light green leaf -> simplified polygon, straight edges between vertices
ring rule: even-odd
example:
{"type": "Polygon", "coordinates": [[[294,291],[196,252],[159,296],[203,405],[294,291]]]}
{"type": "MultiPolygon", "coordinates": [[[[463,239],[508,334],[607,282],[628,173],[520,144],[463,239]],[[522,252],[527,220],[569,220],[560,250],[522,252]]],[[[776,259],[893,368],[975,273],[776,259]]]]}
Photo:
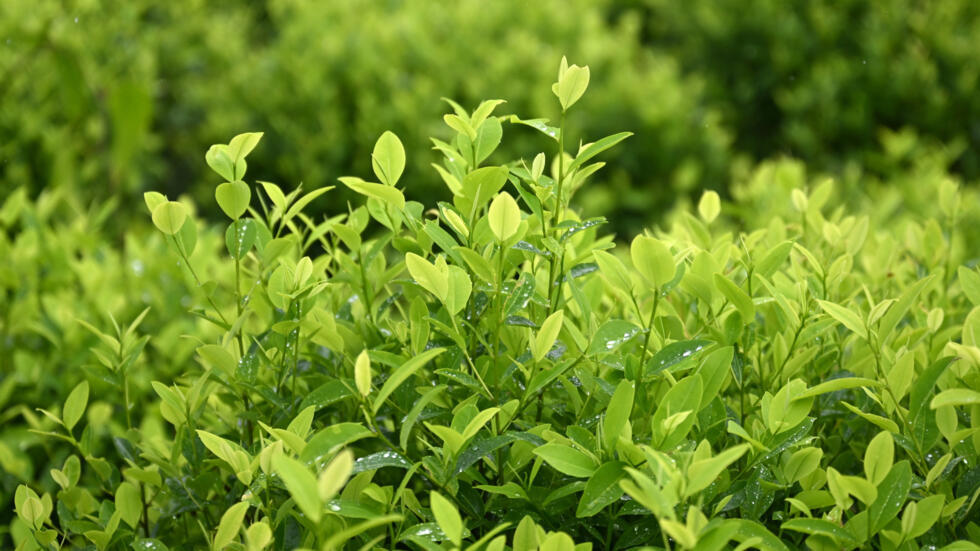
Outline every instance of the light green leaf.
{"type": "Polygon", "coordinates": [[[236,504],[228,508],[222,516],[215,536],[211,546],[212,551],[220,551],[233,541],[241,529],[244,518],[249,506],[249,502],[243,501],[236,504]]]}
{"type": "Polygon", "coordinates": [[[590,477],[595,471],[598,466],[593,459],[586,454],[572,447],[553,442],[533,449],[533,453],[543,459],[552,467],[562,473],[571,476],[582,478],[590,477]]]}
{"type": "Polygon", "coordinates": [[[448,267],[448,291],[447,296],[444,302],[450,314],[455,315],[465,308],[472,290],[472,283],[466,271],[458,266],[453,265],[448,267]]]}
{"type": "Polygon", "coordinates": [[[699,214],[704,221],[709,224],[716,219],[719,214],[721,209],[720,200],[718,193],[712,190],[706,190],[702,195],[698,205],[698,210],[699,214]]]}
{"type": "Polygon", "coordinates": [[[272,462],[273,467],[280,476],[290,494],[303,514],[313,522],[318,523],[322,515],[323,506],[318,494],[318,484],[316,479],[306,466],[301,463],[282,454],[273,457],[272,462]]]}
{"type": "Polygon", "coordinates": [[[217,144],[211,146],[206,153],[205,158],[207,165],[228,182],[236,180],[235,173],[235,159],[232,155],[227,145],[221,144],[217,144]]]}
{"type": "Polygon", "coordinates": [[[87,381],[83,381],[74,388],[67,398],[64,404],[62,414],[62,420],[69,433],[82,417],[87,405],[89,394],[89,385],[87,381]]]}
{"type": "Polygon", "coordinates": [[[378,199],[385,203],[393,206],[399,211],[405,208],[405,199],[403,193],[398,189],[394,187],[382,184],[371,182],[367,182],[359,178],[353,177],[342,177],[338,179],[350,189],[360,194],[378,199]]]}
{"type": "Polygon", "coordinates": [[[261,132],[252,132],[250,133],[244,133],[236,135],[230,142],[227,150],[231,157],[236,161],[243,159],[257,146],[264,134],[261,132]]]}
{"type": "Polygon", "coordinates": [[[133,484],[129,482],[122,482],[116,490],[115,499],[115,505],[116,509],[121,515],[123,521],[132,528],[136,527],[142,512],[142,502],[140,496],[139,489],[133,484]]]}
{"type": "Polygon", "coordinates": [[[445,348],[433,348],[409,359],[392,373],[390,377],[386,380],[373,404],[372,411],[374,414],[378,411],[392,392],[419,369],[436,357],[445,351],[445,348]]]}
{"type": "Polygon", "coordinates": [[[320,475],[318,479],[318,494],[321,501],[325,503],[334,497],[346,483],[352,472],[354,467],[354,454],[349,450],[345,449],[338,454],[327,466],[320,475]]]}
{"type": "Polygon", "coordinates": [[[814,535],[821,535],[829,538],[839,545],[844,545],[850,547],[858,545],[859,541],[848,531],[844,528],[830,521],[822,519],[804,518],[795,518],[784,522],[780,527],[784,530],[789,530],[814,535]]]}
{"type": "Polygon", "coordinates": [[[181,229],[187,217],[187,210],[185,206],[178,202],[171,201],[157,204],[152,213],[152,220],[155,226],[163,233],[169,235],[174,235],[181,229]]]}
{"type": "Polygon", "coordinates": [[[445,301],[449,291],[449,281],[448,270],[445,274],[434,265],[423,258],[413,253],[407,253],[405,257],[405,263],[408,270],[413,279],[420,285],[435,296],[441,301],[445,301]]]}
{"type": "Polygon", "coordinates": [[[882,431],[871,440],[866,449],[864,457],[864,471],[868,480],[877,486],[888,474],[893,466],[894,456],[894,442],[890,432],[882,431]]]}
{"type": "Polygon", "coordinates": [[[475,416],[467,425],[464,429],[462,434],[462,438],[464,442],[475,436],[483,427],[491,419],[501,410],[497,407],[493,407],[482,411],[475,416]]]}
{"type": "Polygon", "coordinates": [[[349,422],[342,422],[327,427],[319,431],[312,436],[300,455],[301,460],[308,463],[317,462],[322,458],[328,456],[338,449],[355,441],[373,436],[372,432],[359,423],[349,422]]]}
{"type": "Polygon", "coordinates": [[[822,309],[828,314],[850,330],[863,338],[867,338],[867,331],[861,318],[854,312],[840,305],[824,300],[817,300],[822,309]]]}
{"type": "Polygon", "coordinates": [[[676,272],[674,258],[666,244],[657,239],[640,234],[631,242],[630,252],[632,261],[640,275],[655,287],[659,289],[672,280],[676,272]]]}
{"type": "Polygon", "coordinates": [[[935,523],[939,518],[942,512],[945,499],[944,495],[939,494],[926,497],[917,502],[910,502],[907,507],[902,519],[903,531],[907,538],[916,538],[925,534],[935,523]],[[906,517],[910,517],[907,528],[906,527],[906,517]]]}
{"type": "Polygon", "coordinates": [[[449,540],[457,547],[461,546],[463,529],[463,523],[459,513],[455,506],[447,499],[437,492],[433,491],[430,494],[430,505],[436,521],[449,540]]]}
{"type": "Polygon", "coordinates": [[[499,242],[504,242],[511,238],[517,231],[520,225],[521,219],[521,215],[520,210],[516,202],[510,194],[506,192],[502,192],[496,196],[490,205],[488,212],[488,222],[492,232],[499,242]]]}
{"type": "Polygon", "coordinates": [[[936,409],[946,406],[956,406],[975,405],[980,404],[980,392],[965,388],[953,388],[941,392],[934,397],[930,403],[930,409],[936,409]]]}
{"type": "Polygon", "coordinates": [[[632,288],[632,281],[623,262],[617,257],[605,251],[595,250],[593,254],[601,274],[614,286],[625,292],[629,292],[632,288]]]}
{"type": "Polygon", "coordinates": [[[714,457],[693,462],[689,467],[686,474],[687,482],[684,492],[684,497],[692,496],[711,485],[726,468],[737,460],[751,448],[748,444],[739,444],[723,451],[714,457]]]}
{"type": "Polygon", "coordinates": [[[750,296],[738,286],[722,274],[716,273],[712,276],[716,288],[736,307],[745,323],[751,322],[755,317],[754,305],[750,296]]]}
{"type": "Polygon", "coordinates": [[[402,175],[405,165],[405,151],[401,141],[395,134],[389,131],[385,131],[376,142],[372,155],[372,168],[378,179],[387,186],[395,186],[402,175]]]}
{"type": "Polygon", "coordinates": [[[862,387],[877,387],[882,386],[881,382],[871,379],[855,377],[844,377],[833,379],[826,381],[804,391],[795,398],[800,399],[817,396],[823,394],[848,389],[862,387]]]}
{"type": "Polygon", "coordinates": [[[620,381],[612,397],[603,417],[603,447],[610,453],[614,452],[619,436],[629,427],[629,420],[633,405],[635,389],[632,382],[625,379],[620,381]]]}
{"type": "MultiPolygon", "coordinates": [[[[595,142],[583,145],[573,161],[569,165],[566,170],[568,174],[577,169],[586,162],[600,153],[614,146],[634,134],[631,132],[621,132],[600,139],[595,142]]],[[[591,166],[600,166],[601,164],[591,166]]]]}
{"type": "Polygon", "coordinates": [[[562,328],[564,314],[564,310],[558,310],[549,316],[541,325],[537,333],[531,343],[532,354],[536,362],[542,361],[549,351],[557,338],[562,328]]]}
{"type": "Polygon", "coordinates": [[[809,447],[794,451],[783,467],[783,472],[787,482],[791,484],[801,480],[810,474],[818,468],[823,455],[823,449],[813,447],[809,447]]]}
{"type": "Polygon", "coordinates": [[[370,359],[365,348],[358,356],[355,362],[355,367],[354,371],[355,377],[355,383],[359,393],[363,396],[367,397],[371,390],[371,384],[372,376],[370,359]]]}
{"type": "Polygon", "coordinates": [[[957,271],[958,278],[963,292],[969,300],[975,306],[980,305],[980,274],[977,270],[968,268],[964,266],[960,266],[957,271]]]}
{"type": "Polygon", "coordinates": [[[588,66],[580,67],[576,65],[572,65],[565,70],[559,77],[558,81],[554,87],[554,91],[560,102],[563,111],[566,111],[579,100],[586,90],[588,86],[590,78],[590,72],[588,66]]]}

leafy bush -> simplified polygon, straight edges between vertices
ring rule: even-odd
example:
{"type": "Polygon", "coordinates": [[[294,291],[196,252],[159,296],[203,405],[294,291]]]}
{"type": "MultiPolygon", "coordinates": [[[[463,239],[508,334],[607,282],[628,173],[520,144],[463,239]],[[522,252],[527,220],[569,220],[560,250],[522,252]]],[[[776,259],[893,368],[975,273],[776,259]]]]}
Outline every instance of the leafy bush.
{"type": "MultiPolygon", "coordinates": [[[[834,183],[808,180],[802,166],[789,161],[762,165],[736,186],[731,204],[709,190],[692,213],[682,208],[619,251],[602,218],[582,218],[569,206],[602,167],[599,156],[630,136],[621,132],[576,147],[577,130],[568,124],[494,115],[501,103],[489,101],[444,117],[455,136],[437,144],[445,158],[438,171],[453,200],[426,205],[404,198],[407,153],[395,133],[382,133],[370,155],[374,181],[344,176],[340,184],[366,199],[346,213],[322,220],[303,213],[313,200],[334,195],[329,187],[300,190],[243,181],[262,134],[242,134],[207,151],[206,163],[224,181],[214,189],[215,202],[232,222],[223,231],[201,230],[192,202],[147,192],[144,202],[194,296],[193,317],[171,314],[179,301],[161,299],[156,317],[187,336],[156,335],[139,314],[108,325],[95,316],[75,330],[95,333],[91,360],[100,364],[39,416],[22,406],[5,416],[26,418],[55,467],[19,475],[10,532],[16,548],[177,549],[411,548],[416,549],[613,549],[643,546],[689,549],[977,548],[980,432],[980,278],[964,227],[978,215],[978,196],[945,178],[925,179],[939,200],[913,215],[881,202],[834,201],[834,183]],[[537,128],[548,151],[493,165],[498,135],[527,125],[537,128]],[[180,346],[194,347],[194,362],[181,355],[180,346]]],[[[2,218],[20,259],[46,245],[45,228],[58,220],[22,199],[5,202],[2,218]]],[[[590,69],[562,63],[554,90],[564,120],[589,85],[590,69]]],[[[108,307],[134,298],[126,286],[106,278],[108,307]]],[[[905,188],[896,185],[887,197],[898,201],[905,188]]],[[[3,300],[21,299],[8,285],[3,300]]],[[[27,355],[22,370],[39,369],[27,355]]]]}
{"type": "Polygon", "coordinates": [[[697,0],[681,3],[663,0],[620,3],[644,13],[644,39],[652,47],[674,54],[684,68],[702,78],[709,104],[722,112],[724,124],[734,133],[737,147],[760,159],[783,153],[805,159],[814,167],[839,170],[848,163],[874,164],[883,128],[893,132],[907,129],[931,141],[949,146],[957,170],[972,181],[980,175],[980,157],[977,153],[980,136],[975,123],[980,115],[980,103],[975,92],[980,78],[975,61],[976,44],[980,36],[980,5],[969,0],[954,0],[941,2],[834,0],[804,1],[755,0],[749,9],[739,0],[697,0]]]}
{"type": "MultiPolygon", "coordinates": [[[[701,101],[701,86],[697,78],[681,78],[675,62],[642,48],[636,18],[607,19],[604,4],[586,0],[527,2],[455,2],[438,6],[426,0],[317,2],[275,0],[259,3],[129,0],[72,2],[68,10],[58,3],[8,0],[0,10],[0,70],[0,178],[8,187],[27,186],[33,195],[46,186],[85,187],[97,198],[159,189],[174,197],[207,189],[214,180],[200,161],[200,147],[251,127],[266,129],[266,145],[248,159],[263,179],[291,187],[301,182],[309,189],[325,186],[341,174],[367,172],[375,135],[392,128],[414,154],[405,168],[409,198],[452,198],[431,174],[430,164],[440,159],[428,137],[449,140],[453,135],[438,123],[448,97],[470,106],[489,96],[505,99],[513,113],[552,113],[546,76],[562,51],[589,58],[600,80],[583,109],[572,115],[575,126],[594,136],[626,128],[638,134],[635,146],[621,152],[606,188],[592,190],[588,203],[594,215],[621,209],[620,228],[648,222],[652,211],[668,209],[673,188],[690,189],[701,182],[719,185],[729,159],[727,132],[719,126],[717,113],[701,101]]],[[[529,133],[516,133],[498,152],[500,162],[517,157],[533,143],[529,133]]],[[[343,213],[350,193],[329,203],[311,205],[311,212],[343,213]]],[[[219,215],[206,192],[195,197],[207,214],[219,215]]]]}

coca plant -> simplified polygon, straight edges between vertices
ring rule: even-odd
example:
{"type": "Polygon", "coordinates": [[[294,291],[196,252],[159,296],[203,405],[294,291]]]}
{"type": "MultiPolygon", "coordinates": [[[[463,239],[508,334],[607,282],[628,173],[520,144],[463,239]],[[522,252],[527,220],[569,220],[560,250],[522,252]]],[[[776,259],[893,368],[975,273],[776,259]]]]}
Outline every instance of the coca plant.
{"type": "MultiPolygon", "coordinates": [[[[247,158],[263,135],[243,134],[208,150],[205,161],[221,179],[214,198],[228,218],[223,262],[196,248],[199,223],[188,204],[148,192],[145,204],[197,291],[195,314],[218,332],[186,335],[197,343],[196,358],[173,380],[154,381],[156,404],[124,404],[129,430],[113,436],[115,455],[95,458],[85,416],[90,386],[80,383],[58,411],[47,411],[49,435],[75,450],[48,481],[17,488],[15,536],[21,549],[359,549],[572,550],[646,547],[666,549],[976,549],[980,435],[980,309],[980,274],[960,262],[964,250],[953,246],[962,206],[954,184],[939,184],[945,220],[916,225],[904,242],[871,225],[869,216],[829,207],[832,183],[797,189],[762,221],[707,191],[693,214],[682,210],[665,229],[644,231],[619,251],[602,218],[580,219],[572,199],[604,166],[597,156],[630,136],[625,132],[586,142],[563,122],[589,85],[590,69],[562,62],[553,90],[560,108],[559,122],[498,115],[504,101],[485,101],[470,111],[450,100],[451,141],[431,140],[444,159],[433,172],[452,191],[453,201],[428,206],[406,200],[399,185],[407,157],[398,137],[387,131],[377,140],[371,160],[373,180],[344,176],[339,182],[365,198],[345,214],[317,221],[303,213],[313,201],[329,201],[331,188],[285,190],[273,182],[246,183],[247,158]],[[540,131],[546,150],[503,165],[485,164],[507,130],[524,126],[540,131]]],[[[91,326],[106,346],[95,353],[122,374],[146,343],[136,320],[110,333],[91,326]]]]}

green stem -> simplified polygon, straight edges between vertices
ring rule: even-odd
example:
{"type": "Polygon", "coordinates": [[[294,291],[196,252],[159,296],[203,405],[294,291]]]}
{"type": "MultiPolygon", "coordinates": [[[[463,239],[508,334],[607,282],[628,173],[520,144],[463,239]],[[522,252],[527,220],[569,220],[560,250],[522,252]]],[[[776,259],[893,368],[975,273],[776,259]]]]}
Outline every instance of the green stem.
{"type": "MultiPolygon", "coordinates": [[[[171,237],[181,257],[196,283],[198,287],[202,287],[203,283],[196,273],[191,264],[185,251],[180,243],[173,234],[171,237]]],[[[206,296],[207,300],[219,317],[220,320],[227,325],[229,324],[227,320],[210,296],[206,296]]]]}

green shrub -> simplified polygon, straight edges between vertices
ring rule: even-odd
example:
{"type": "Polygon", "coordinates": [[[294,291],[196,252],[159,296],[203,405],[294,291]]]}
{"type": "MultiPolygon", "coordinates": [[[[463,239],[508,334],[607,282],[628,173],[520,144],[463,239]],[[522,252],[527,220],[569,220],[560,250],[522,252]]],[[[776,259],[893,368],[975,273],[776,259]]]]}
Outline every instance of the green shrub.
{"type": "Polygon", "coordinates": [[[976,45],[980,39],[980,5],[969,0],[953,0],[940,2],[835,0],[804,1],[756,0],[748,3],[736,0],[697,0],[686,2],[663,0],[621,3],[644,14],[644,40],[653,48],[675,55],[683,69],[703,79],[708,104],[721,111],[724,124],[732,130],[737,148],[759,159],[785,154],[803,158],[813,167],[838,170],[848,163],[873,164],[883,128],[892,131],[907,129],[950,148],[956,169],[971,181],[980,176],[979,133],[980,101],[975,93],[980,77],[975,60],[976,45]]]}
{"type": "MultiPolygon", "coordinates": [[[[488,96],[506,99],[509,113],[553,113],[546,77],[563,51],[588,58],[601,79],[572,122],[590,136],[628,129],[638,134],[633,148],[619,152],[607,188],[590,191],[589,206],[594,215],[620,210],[619,227],[648,223],[651,211],[668,209],[673,188],[689,190],[704,182],[719,185],[729,160],[727,132],[719,126],[717,112],[702,103],[698,78],[681,78],[676,63],[641,47],[636,18],[607,19],[604,2],[555,0],[536,2],[462,2],[437,5],[426,0],[317,2],[275,0],[252,4],[187,0],[163,3],[148,0],[74,1],[67,10],[57,3],[8,0],[0,8],[0,53],[0,178],[7,186],[26,186],[35,194],[45,186],[68,185],[90,189],[95,199],[156,189],[174,196],[198,193],[216,180],[200,164],[200,147],[250,128],[264,128],[268,144],[249,158],[257,174],[284,187],[322,188],[342,174],[367,172],[374,138],[387,128],[395,131],[414,154],[405,169],[410,199],[450,198],[429,167],[440,159],[428,137],[447,140],[453,135],[438,123],[446,107],[440,96],[472,106],[488,96]]],[[[532,144],[531,132],[514,135],[497,155],[500,161],[519,158],[532,144]]],[[[343,213],[352,194],[310,207],[312,212],[343,213]]],[[[209,215],[218,215],[207,193],[195,197],[209,215]]]]}
{"type": "MultiPolygon", "coordinates": [[[[190,201],[146,193],[150,216],[194,288],[195,315],[184,340],[162,339],[128,317],[118,329],[98,323],[92,357],[124,379],[121,391],[96,400],[97,373],[62,385],[66,392],[39,417],[23,410],[56,465],[16,487],[11,535],[17,548],[184,549],[388,548],[502,550],[619,548],[724,549],[976,548],[980,434],[980,277],[962,226],[978,214],[977,194],[946,179],[925,180],[940,199],[913,215],[870,201],[859,211],[834,201],[834,183],[808,180],[802,166],[788,161],[761,166],[735,188],[735,204],[706,191],[693,214],[684,208],[619,251],[602,218],[582,218],[569,205],[600,174],[604,152],[630,136],[620,132],[577,147],[574,127],[536,122],[545,152],[526,151],[529,162],[483,163],[495,151],[498,127],[509,136],[520,124],[491,101],[446,116],[455,138],[438,144],[446,159],[438,171],[453,201],[426,205],[405,199],[406,151],[396,134],[384,132],[372,148],[370,181],[352,176],[339,181],[365,201],[335,218],[312,218],[302,211],[316,199],[334,196],[329,186],[301,191],[243,181],[261,133],[242,134],[207,151],[206,162],[224,182],[213,189],[217,205],[232,221],[222,232],[201,231],[190,201]],[[133,401],[125,380],[144,334],[150,335],[154,400],[133,401]],[[161,356],[178,342],[191,343],[195,362],[161,356]]],[[[565,112],[586,92],[590,71],[563,63],[553,90],[565,112]]],[[[30,220],[33,206],[7,202],[3,219],[30,220]]],[[[113,287],[106,293],[129,298],[126,288],[113,287]]]]}

